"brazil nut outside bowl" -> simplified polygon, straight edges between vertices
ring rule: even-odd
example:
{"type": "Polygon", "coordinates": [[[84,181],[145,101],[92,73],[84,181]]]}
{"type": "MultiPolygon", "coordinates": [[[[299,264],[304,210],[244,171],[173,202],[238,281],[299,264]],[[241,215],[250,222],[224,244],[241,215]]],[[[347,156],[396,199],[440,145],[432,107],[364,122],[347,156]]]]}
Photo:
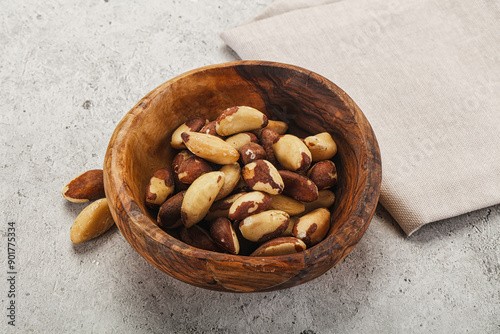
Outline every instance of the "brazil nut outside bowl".
{"type": "Polygon", "coordinates": [[[127,113],[114,131],[105,156],[104,168],[105,190],[114,219],[124,237],[137,252],[155,267],[175,278],[192,285],[213,290],[235,292],[249,292],[268,291],[292,287],[309,281],[321,275],[339,263],[357,244],[367,228],[375,210],[379,196],[381,179],[381,165],[379,148],[370,124],[358,107],[347,94],[330,81],[311,71],[287,64],[259,61],[238,61],[199,68],[173,78],[150,92],[127,113]],[[172,132],[181,124],[190,119],[202,116],[212,120],[223,110],[234,105],[246,105],[259,109],[270,118],[288,122],[290,132],[301,137],[327,131],[331,134],[338,146],[338,154],[333,158],[337,166],[339,181],[335,188],[336,201],[331,210],[331,228],[322,242],[298,254],[270,257],[253,257],[211,252],[189,246],[160,229],[155,223],[157,217],[145,206],[144,195],[149,179],[156,170],[170,164],[175,151],[169,145],[172,132]]]}

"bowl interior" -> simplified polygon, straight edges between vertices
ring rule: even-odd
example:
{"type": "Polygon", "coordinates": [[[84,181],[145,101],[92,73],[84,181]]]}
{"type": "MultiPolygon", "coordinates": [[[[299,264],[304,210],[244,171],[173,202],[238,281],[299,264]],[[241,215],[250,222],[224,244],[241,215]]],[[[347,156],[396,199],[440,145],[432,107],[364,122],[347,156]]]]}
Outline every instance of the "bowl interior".
{"type": "Polygon", "coordinates": [[[224,291],[264,291],[293,286],[317,277],[332,267],[348,254],[357,243],[366,229],[375,209],[379,194],[381,173],[379,150],[373,132],[364,116],[348,95],[331,82],[309,71],[289,65],[264,62],[247,62],[243,61],[212,66],[192,71],[177,77],[158,87],[141,100],[121,121],[111,139],[105,161],[105,182],[107,196],[118,226],[131,245],[152,264],[174,277],[194,285],[224,291]],[[330,133],[338,145],[338,153],[334,159],[338,170],[338,184],[335,188],[336,200],[332,210],[332,226],[324,241],[300,254],[260,259],[204,251],[186,245],[155,226],[156,217],[145,207],[144,196],[148,181],[156,170],[169,165],[175,152],[169,145],[171,134],[182,123],[192,118],[202,116],[212,120],[225,108],[236,105],[246,105],[259,109],[272,119],[285,121],[289,126],[289,132],[301,137],[326,131],[330,133]],[[249,278],[244,278],[236,277],[243,273],[249,278]],[[232,273],[228,273],[227,267],[232,267],[232,273]]]}

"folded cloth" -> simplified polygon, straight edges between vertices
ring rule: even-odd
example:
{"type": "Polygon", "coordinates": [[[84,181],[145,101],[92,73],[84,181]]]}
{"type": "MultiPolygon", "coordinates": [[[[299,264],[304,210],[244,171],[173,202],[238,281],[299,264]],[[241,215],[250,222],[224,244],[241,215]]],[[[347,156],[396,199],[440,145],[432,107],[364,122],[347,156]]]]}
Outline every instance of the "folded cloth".
{"type": "Polygon", "coordinates": [[[408,236],[427,223],[452,217],[475,210],[500,203],[500,2],[495,0],[464,1],[460,0],[322,0],[290,0],[274,2],[255,20],[222,33],[221,37],[243,59],[255,59],[283,62],[304,67],[328,78],[349,94],[368,118],[377,136],[382,155],[383,178],[380,202],[391,214],[408,236]]]}

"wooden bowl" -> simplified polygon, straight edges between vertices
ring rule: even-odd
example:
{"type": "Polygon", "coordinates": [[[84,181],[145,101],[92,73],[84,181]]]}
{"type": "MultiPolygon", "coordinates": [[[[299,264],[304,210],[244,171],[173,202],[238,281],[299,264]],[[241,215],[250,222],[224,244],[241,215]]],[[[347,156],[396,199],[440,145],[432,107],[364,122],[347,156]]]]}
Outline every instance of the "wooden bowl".
{"type": "Polygon", "coordinates": [[[174,278],[196,286],[219,291],[242,292],[270,291],[295,286],[320,276],[338,263],[355,247],[367,228],[375,210],[379,196],[381,177],[381,164],[379,148],[373,131],[364,115],[347,94],[330,81],[308,70],[286,64],[258,61],[237,61],[193,70],[168,81],[145,96],[120,122],[113,134],[106,153],[104,167],[105,190],[114,219],[124,237],[140,255],[153,265],[174,278]],[[144,196],[147,183],[155,170],[170,164],[174,153],[169,144],[172,132],[182,123],[192,118],[202,116],[212,120],[224,109],[236,105],[245,105],[257,108],[273,119],[286,121],[289,125],[289,132],[301,136],[328,131],[338,144],[338,153],[334,160],[337,166],[339,179],[336,189],[336,202],[332,210],[331,227],[325,240],[299,254],[263,258],[233,255],[202,250],[187,245],[157,227],[155,219],[145,205],[144,196]]]}

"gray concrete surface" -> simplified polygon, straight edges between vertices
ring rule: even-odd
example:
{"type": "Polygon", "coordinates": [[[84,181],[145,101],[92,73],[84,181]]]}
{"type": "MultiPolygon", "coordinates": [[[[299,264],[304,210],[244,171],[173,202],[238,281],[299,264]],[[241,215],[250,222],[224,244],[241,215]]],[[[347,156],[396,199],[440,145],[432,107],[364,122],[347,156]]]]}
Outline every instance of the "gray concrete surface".
{"type": "Polygon", "coordinates": [[[83,206],[66,203],[60,193],[63,186],[80,172],[102,166],[106,146],[116,124],[141,97],[164,81],[193,68],[238,59],[219,39],[219,33],[257,15],[272,0],[150,1],[43,1],[1,1],[0,8],[0,189],[0,232],[0,333],[382,333],[500,333],[500,205],[426,226],[408,239],[383,208],[379,208],[365,236],[351,254],[335,268],[312,282],[283,291],[254,294],[230,294],[202,290],[172,279],[152,267],[134,252],[115,227],[100,239],[74,246],[69,239],[69,228],[83,206]],[[14,275],[10,274],[8,240],[15,232],[14,275]],[[9,325],[9,305],[15,301],[15,327],[9,325]],[[8,297],[12,288],[16,297],[8,297]]]}

